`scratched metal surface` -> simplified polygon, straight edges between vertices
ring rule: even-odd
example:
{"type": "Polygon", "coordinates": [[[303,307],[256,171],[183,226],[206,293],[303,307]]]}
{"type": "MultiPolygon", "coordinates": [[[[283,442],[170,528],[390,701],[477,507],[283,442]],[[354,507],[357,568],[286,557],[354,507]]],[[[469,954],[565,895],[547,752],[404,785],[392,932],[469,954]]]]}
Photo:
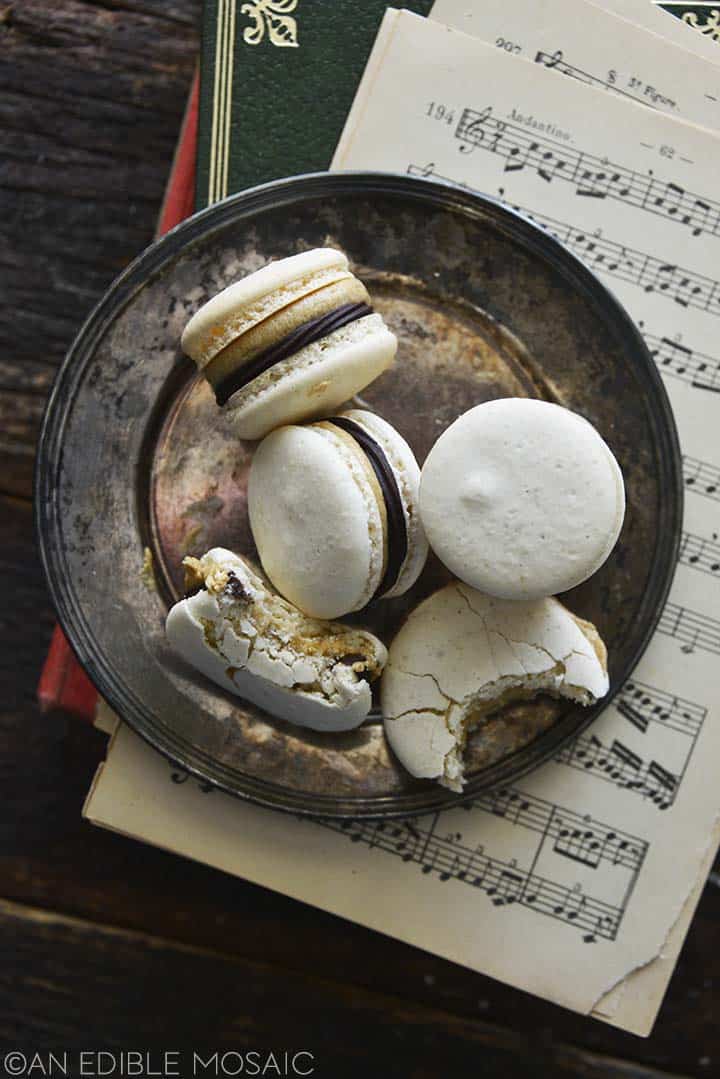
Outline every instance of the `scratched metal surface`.
{"type": "MultiPolygon", "coordinates": [[[[268,186],[203,213],[146,254],[110,293],[80,337],[55,389],[41,444],[38,501],[43,556],[62,623],[93,678],[121,715],[162,751],[182,765],[236,793],[294,811],[356,816],[414,814],[458,800],[434,784],[412,780],[395,764],[377,721],[344,735],[321,735],[292,728],[202,680],[171,655],[163,638],[164,615],[179,591],[181,557],[220,544],[254,556],[244,493],[253,446],[235,438],[231,410],[218,410],[207,387],[178,349],[180,333],[189,315],[214,292],[271,259],[325,243],[344,248],[400,342],[397,362],[361,396],[401,431],[422,463],[433,442],[455,417],[480,401],[507,395],[540,396],[580,411],[602,432],[622,464],[628,492],[628,515],[618,547],[598,574],[566,598],[573,610],[596,623],[608,644],[613,691],[630,671],[654,624],[671,577],[681,512],[678,451],[663,389],[639,337],[599,283],[540,230],[486,200],[424,181],[350,176],[303,178],[268,186]],[[144,547],[152,551],[157,588],[149,590],[141,575],[144,547]]],[[[543,698],[498,712],[469,740],[467,796],[514,777],[546,758],[583,727],[592,713],[543,698]]],[[[380,603],[355,617],[388,642],[410,608],[449,577],[433,556],[415,588],[401,599],[380,603]]]]}

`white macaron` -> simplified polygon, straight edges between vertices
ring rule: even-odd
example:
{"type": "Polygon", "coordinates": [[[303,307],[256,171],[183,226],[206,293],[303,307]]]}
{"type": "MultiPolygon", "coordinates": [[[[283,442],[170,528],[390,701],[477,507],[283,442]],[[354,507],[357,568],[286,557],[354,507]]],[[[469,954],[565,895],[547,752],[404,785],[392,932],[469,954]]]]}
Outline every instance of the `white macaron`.
{"type": "Polygon", "coordinates": [[[398,343],[379,314],[374,312],[365,286],[353,275],[343,252],[328,248],[320,248],[275,261],[223,290],[197,310],[182,334],[182,349],[192,358],[213,387],[218,404],[231,407],[240,438],[257,439],[279,425],[328,414],[364,388],[392,363],[398,343]]]}
{"type": "Polygon", "coordinates": [[[419,517],[418,502],[419,467],[408,444],[390,424],[366,410],[352,410],[308,426],[286,426],[271,433],[257,448],[250,471],[248,497],[250,523],[263,568],[278,591],[305,612],[319,618],[334,618],[365,607],[371,600],[402,595],[415,583],[426,561],[428,547],[419,517]]]}
{"type": "Polygon", "coordinates": [[[502,705],[543,692],[589,705],[606,694],[609,688],[605,647],[594,625],[576,617],[553,597],[529,601],[508,601],[487,596],[457,581],[431,595],[412,612],[392,643],[381,683],[381,699],[386,737],[399,760],[413,776],[434,779],[453,790],[463,789],[463,752],[469,732],[502,705]]]}
{"type": "Polygon", "coordinates": [[[484,403],[466,412],[439,437],[423,467],[420,489],[421,516],[431,547],[453,574],[480,591],[506,599],[525,600],[562,593],[586,580],[606,561],[616,542],[624,520],[625,496],[622,473],[612,452],[592,425],[581,416],[555,404],[533,399],[507,398],[484,403]]]}
{"type": "Polygon", "coordinates": [[[177,653],[217,684],[286,721],[319,731],[344,731],[358,726],[365,718],[373,702],[369,682],[378,677],[388,654],[382,642],[364,630],[335,623],[322,623],[307,617],[276,595],[246,561],[226,549],[215,548],[199,559],[185,558],[187,584],[190,594],[170,609],[166,624],[167,639],[177,653]]]}

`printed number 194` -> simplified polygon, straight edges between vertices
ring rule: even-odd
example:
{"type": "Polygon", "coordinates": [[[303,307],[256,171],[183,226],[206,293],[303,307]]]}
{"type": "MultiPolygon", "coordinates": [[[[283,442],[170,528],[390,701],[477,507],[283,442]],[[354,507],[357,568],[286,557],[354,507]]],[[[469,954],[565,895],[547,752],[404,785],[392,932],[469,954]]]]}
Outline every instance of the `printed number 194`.
{"type": "Polygon", "coordinates": [[[438,121],[447,123],[449,125],[453,123],[454,119],[454,109],[441,103],[431,102],[427,108],[426,115],[431,118],[438,121]]]}

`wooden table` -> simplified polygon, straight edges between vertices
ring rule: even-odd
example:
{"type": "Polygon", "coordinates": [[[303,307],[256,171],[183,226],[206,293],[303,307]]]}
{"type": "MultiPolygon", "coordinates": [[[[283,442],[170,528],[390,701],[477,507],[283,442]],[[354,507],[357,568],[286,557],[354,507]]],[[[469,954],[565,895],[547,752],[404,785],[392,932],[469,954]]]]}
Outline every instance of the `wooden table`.
{"type": "Polygon", "coordinates": [[[200,0],[19,0],[0,8],[1,152],[0,273],[0,560],[2,612],[0,763],[2,777],[0,1046],[159,1048],[186,1046],[311,1050],[319,1076],[481,1077],[719,1075],[720,1031],[712,1008],[720,976],[720,890],[717,877],[708,883],[653,1036],[647,1042],[556,1008],[430,955],[273,893],[83,824],[80,807],[106,743],[103,735],[64,717],[40,715],[33,696],[54,620],[35,553],[30,502],[35,437],[52,377],[83,317],[122,267],[150,241],[197,53],[200,0]]]}

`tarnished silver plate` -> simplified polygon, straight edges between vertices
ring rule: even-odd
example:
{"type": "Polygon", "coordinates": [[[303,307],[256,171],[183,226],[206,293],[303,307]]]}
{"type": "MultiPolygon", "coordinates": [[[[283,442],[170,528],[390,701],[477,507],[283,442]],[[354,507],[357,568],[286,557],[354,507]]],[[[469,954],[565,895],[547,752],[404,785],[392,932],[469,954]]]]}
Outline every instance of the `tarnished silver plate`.
{"type": "MultiPolygon", "coordinates": [[[[631,320],[596,277],[545,231],[489,199],[429,181],[379,174],[321,174],[268,184],[227,200],[192,218],[149,249],[118,279],[81,331],[53,389],[41,438],[37,479],[37,516],[43,562],[61,623],[91,678],[123,719],[174,762],[237,795],[296,812],[356,817],[410,815],[460,800],[435,784],[411,780],[393,760],[377,721],[345,735],[317,735],[277,721],[198,677],[168,651],[162,628],[168,605],[179,595],[182,557],[220,544],[254,557],[244,494],[253,445],[237,440],[230,421],[178,347],[188,316],[214,292],[271,259],[329,243],[345,250],[401,344],[395,365],[364,392],[362,400],[399,428],[422,463],[433,442],[455,417],[476,403],[500,396],[536,396],[562,403],[590,418],[610,444],[623,467],[629,499],[626,523],[616,551],[598,574],[566,598],[572,609],[597,624],[608,644],[613,695],[635,665],[656,624],[674,569],[681,518],[680,455],[669,405],[653,362],[631,320]]],[[[511,779],[555,753],[597,713],[545,699],[503,710],[469,741],[466,797],[511,779]]],[[[410,608],[449,578],[432,556],[416,587],[402,599],[377,604],[356,617],[388,642],[410,608]]]]}

